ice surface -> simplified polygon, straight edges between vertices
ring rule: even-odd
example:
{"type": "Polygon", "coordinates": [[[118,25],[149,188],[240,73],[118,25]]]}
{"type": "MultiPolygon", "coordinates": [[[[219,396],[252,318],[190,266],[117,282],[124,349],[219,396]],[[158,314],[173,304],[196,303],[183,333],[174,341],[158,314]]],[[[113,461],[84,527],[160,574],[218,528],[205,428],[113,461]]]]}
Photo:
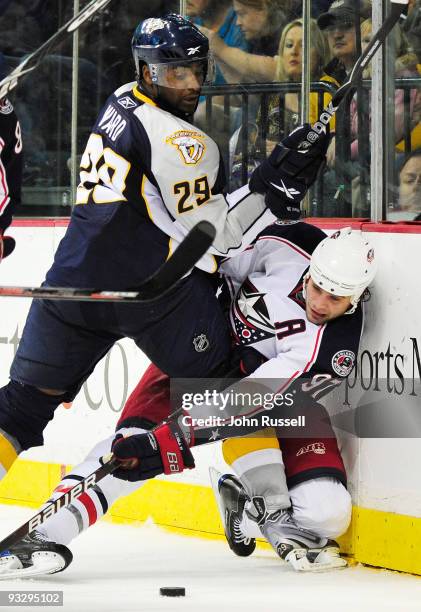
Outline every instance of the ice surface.
{"type": "MultiPolygon", "coordinates": [[[[359,566],[340,571],[315,574],[297,574],[280,562],[270,550],[259,550],[249,558],[239,558],[233,555],[224,542],[176,535],[151,524],[132,526],[111,524],[102,521],[71,544],[74,557],[72,565],[63,573],[25,580],[1,581],[0,590],[64,590],[64,606],[43,608],[36,606],[24,609],[35,610],[62,610],[66,612],[142,612],[164,611],[203,612],[339,612],[407,612],[421,609],[421,578],[388,571],[371,569],[359,566]],[[185,586],[187,597],[175,598],[160,597],[158,590],[163,586],[185,586]]],[[[4,537],[31,516],[35,511],[13,506],[0,506],[0,537],[4,537]]],[[[22,608],[0,608],[10,610],[22,608]]]]}

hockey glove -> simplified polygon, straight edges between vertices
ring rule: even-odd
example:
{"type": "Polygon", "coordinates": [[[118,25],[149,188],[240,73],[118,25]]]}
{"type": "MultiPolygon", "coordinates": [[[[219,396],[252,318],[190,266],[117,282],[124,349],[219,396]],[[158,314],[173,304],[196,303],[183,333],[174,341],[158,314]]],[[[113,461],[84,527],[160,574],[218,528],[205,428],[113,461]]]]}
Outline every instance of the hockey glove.
{"type": "Polygon", "coordinates": [[[316,179],[321,167],[325,162],[329,139],[328,134],[321,134],[317,141],[311,145],[307,140],[307,136],[312,129],[309,123],[297,128],[287,137],[276,145],[269,157],[254,171],[250,179],[249,186],[251,191],[265,194],[265,203],[274,215],[281,219],[297,220],[301,213],[300,204],[308,189],[316,179]]]}
{"type": "Polygon", "coordinates": [[[15,248],[16,244],[15,239],[9,236],[4,236],[2,231],[0,228],[0,263],[5,258],[11,254],[15,248]]]}
{"type": "Polygon", "coordinates": [[[114,471],[113,475],[123,480],[134,482],[149,479],[163,473],[168,474],[180,473],[185,469],[191,469],[195,467],[194,459],[179,426],[173,421],[168,421],[158,426],[151,432],[124,437],[119,433],[112,443],[112,451],[114,455],[121,463],[121,467],[114,471]]]}

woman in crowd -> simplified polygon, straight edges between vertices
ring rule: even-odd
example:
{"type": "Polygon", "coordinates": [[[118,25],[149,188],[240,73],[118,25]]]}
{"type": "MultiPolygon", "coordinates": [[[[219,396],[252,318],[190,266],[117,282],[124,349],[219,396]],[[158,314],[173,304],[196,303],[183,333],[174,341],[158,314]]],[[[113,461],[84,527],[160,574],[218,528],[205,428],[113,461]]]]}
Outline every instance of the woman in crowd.
{"type": "MultiPolygon", "coordinates": [[[[300,123],[300,94],[295,92],[272,94],[267,101],[266,108],[261,108],[258,113],[256,122],[249,124],[249,164],[251,170],[264,155],[269,155],[276,143],[300,123]]],[[[282,32],[276,62],[275,81],[285,83],[300,83],[302,76],[302,58],[303,24],[302,19],[294,19],[285,26],[282,32]]],[[[310,41],[311,45],[310,60],[311,81],[319,81],[322,74],[322,67],[329,61],[329,48],[324,35],[319,29],[315,20],[310,21],[310,41]]],[[[242,157],[242,141],[239,129],[232,139],[231,146],[232,172],[240,180],[242,157]]],[[[317,118],[319,109],[318,93],[310,93],[310,122],[314,122],[317,118]]],[[[329,101],[327,93],[324,97],[324,105],[329,101]]]]}

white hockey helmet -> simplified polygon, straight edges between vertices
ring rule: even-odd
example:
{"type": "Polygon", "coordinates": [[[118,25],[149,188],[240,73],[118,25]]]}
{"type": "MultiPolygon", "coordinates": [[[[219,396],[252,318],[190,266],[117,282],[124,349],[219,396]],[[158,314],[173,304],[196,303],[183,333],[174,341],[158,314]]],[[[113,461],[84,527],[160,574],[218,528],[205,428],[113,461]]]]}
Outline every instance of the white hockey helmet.
{"type": "Polygon", "coordinates": [[[359,231],[352,231],[352,227],[345,227],[320,242],[313,252],[310,263],[309,274],[316,285],[334,295],[351,297],[352,308],[345,314],[352,314],[355,310],[362,295],[366,289],[372,282],[377,271],[377,263],[374,256],[374,250],[367,239],[365,234],[359,231]]]}

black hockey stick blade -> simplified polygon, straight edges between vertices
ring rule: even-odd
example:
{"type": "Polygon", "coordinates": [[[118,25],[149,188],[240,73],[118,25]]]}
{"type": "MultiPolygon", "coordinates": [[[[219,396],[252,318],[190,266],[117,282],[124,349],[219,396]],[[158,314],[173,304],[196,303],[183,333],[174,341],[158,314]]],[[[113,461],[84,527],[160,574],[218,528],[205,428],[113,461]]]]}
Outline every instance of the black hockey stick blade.
{"type": "Polygon", "coordinates": [[[347,94],[355,87],[365,68],[377,51],[384,43],[388,35],[399,20],[401,16],[405,14],[408,6],[408,0],[396,0],[391,2],[391,9],[389,14],[379,29],[373,36],[367,47],[357,60],[350,74],[349,78],[334,94],[331,101],[322,111],[318,120],[312,126],[312,130],[308,133],[307,137],[308,143],[313,143],[317,141],[320,135],[325,132],[331,119],[336,112],[340,104],[347,94]]]}
{"type": "Polygon", "coordinates": [[[146,302],[158,299],[173,287],[183,276],[189,272],[210,247],[214,239],[216,231],[213,225],[206,221],[201,221],[193,227],[170,258],[160,267],[158,271],[137,288],[125,291],[103,291],[99,289],[56,287],[20,287],[8,286],[0,287],[0,297],[27,297],[35,299],[66,300],[112,302],[146,302]]]}
{"type": "Polygon", "coordinates": [[[93,0],[64,25],[37,49],[26,57],[7,77],[0,81],[0,99],[4,98],[11,90],[15,88],[20,78],[35,69],[40,64],[44,57],[50,53],[52,49],[61,43],[69,34],[73,34],[81,25],[95,14],[103,9],[112,0],[93,0]]]}
{"type": "Polygon", "coordinates": [[[119,464],[112,455],[103,458],[104,463],[95,471],[72,487],[65,493],[53,501],[44,506],[41,510],[31,517],[27,522],[23,524],[0,542],[0,553],[7,550],[42,524],[49,518],[55,514],[62,508],[67,506],[90,488],[116,469],[119,464]]]}

